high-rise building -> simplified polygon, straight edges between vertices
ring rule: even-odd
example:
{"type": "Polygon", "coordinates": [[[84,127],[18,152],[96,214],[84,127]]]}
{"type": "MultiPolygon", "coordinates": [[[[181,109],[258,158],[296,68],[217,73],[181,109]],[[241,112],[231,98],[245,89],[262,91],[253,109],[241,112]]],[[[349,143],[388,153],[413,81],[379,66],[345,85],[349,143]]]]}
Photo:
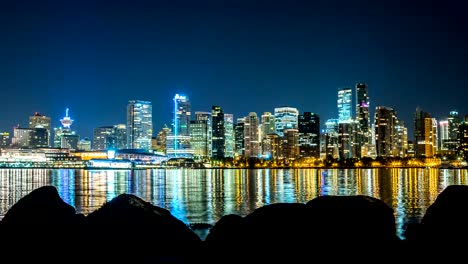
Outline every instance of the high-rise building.
{"type": "Polygon", "coordinates": [[[396,133],[398,121],[394,109],[389,107],[381,106],[377,106],[375,112],[375,126],[376,148],[377,156],[384,157],[394,157],[398,156],[396,147],[398,142],[396,133]]]}
{"type": "Polygon", "coordinates": [[[86,137],[82,139],[81,138],[78,144],[78,148],[76,149],[83,151],[91,151],[91,140],[87,137],[86,137]]]}
{"type": "Polygon", "coordinates": [[[298,119],[299,147],[299,157],[320,157],[320,119],[318,115],[310,112],[304,112],[303,114],[299,115],[298,119]]]}
{"type": "Polygon", "coordinates": [[[61,136],[61,146],[62,148],[66,148],[76,150],[78,149],[78,144],[80,140],[80,139],[79,135],[73,134],[66,134],[61,136]]]}
{"type": "Polygon", "coordinates": [[[431,157],[434,155],[437,148],[437,125],[436,120],[431,117],[429,113],[423,111],[418,107],[414,115],[414,122],[415,126],[414,135],[414,149],[416,157],[431,157]]]}
{"type": "Polygon", "coordinates": [[[264,112],[261,117],[261,138],[265,138],[268,134],[272,134],[276,132],[275,125],[275,116],[273,115],[269,112],[264,112]]]}
{"type": "Polygon", "coordinates": [[[395,147],[396,151],[396,155],[403,158],[408,156],[408,141],[407,128],[404,123],[403,121],[397,119],[397,123],[395,127],[396,139],[396,145],[395,147]]]}
{"type": "Polygon", "coordinates": [[[127,147],[127,137],[126,133],[127,133],[126,125],[124,124],[118,124],[113,126],[113,145],[112,147],[119,150],[120,149],[126,149],[127,147]]]}
{"type": "Polygon", "coordinates": [[[370,103],[367,84],[363,83],[357,83],[356,86],[356,115],[357,129],[355,138],[354,143],[356,146],[357,153],[356,157],[361,157],[362,155],[360,152],[363,147],[368,149],[368,144],[371,144],[371,135],[370,108],[370,103]]]}
{"type": "Polygon", "coordinates": [[[30,143],[31,135],[32,134],[34,130],[29,128],[22,128],[18,126],[14,128],[13,133],[12,143],[12,147],[19,148],[28,148],[30,147],[30,143]]]}
{"type": "Polygon", "coordinates": [[[68,141],[62,141],[62,137],[68,135],[73,135],[77,134],[75,132],[71,130],[71,125],[73,124],[74,120],[70,118],[69,112],[69,108],[66,108],[66,112],[65,117],[63,117],[60,121],[62,125],[62,127],[56,128],[54,128],[54,142],[53,146],[56,148],[68,148],[68,144],[65,143],[68,141]],[[64,142],[63,144],[61,143],[64,142]]]}
{"type": "Polygon", "coordinates": [[[280,107],[274,109],[275,121],[274,119],[275,130],[277,134],[281,137],[285,136],[284,135],[284,130],[287,129],[297,129],[298,127],[298,117],[299,113],[297,108],[289,107],[280,107]]]}
{"type": "Polygon", "coordinates": [[[350,122],[339,122],[338,125],[338,153],[339,159],[346,159],[353,158],[352,138],[353,130],[353,124],[350,122]]]}
{"type": "Polygon", "coordinates": [[[280,140],[279,136],[275,133],[270,133],[265,136],[262,141],[262,155],[267,159],[276,159],[280,158],[281,155],[280,140]]]}
{"type": "Polygon", "coordinates": [[[49,130],[45,128],[41,127],[37,127],[33,129],[31,129],[29,147],[34,148],[45,148],[49,147],[49,130]]]}
{"type": "Polygon", "coordinates": [[[258,157],[260,153],[259,149],[258,132],[258,118],[256,113],[254,112],[250,112],[248,116],[245,118],[244,129],[244,139],[245,157],[258,157]]]}
{"type": "Polygon", "coordinates": [[[234,126],[235,140],[235,156],[238,157],[242,157],[245,155],[244,138],[244,134],[246,118],[242,117],[243,118],[238,118],[237,121],[236,125],[234,126]]]}
{"type": "Polygon", "coordinates": [[[452,111],[449,113],[448,122],[448,139],[446,142],[446,146],[448,150],[457,150],[459,146],[459,140],[458,142],[459,136],[459,127],[461,123],[461,119],[458,112],[456,111],[452,111]]]}
{"type": "Polygon", "coordinates": [[[137,149],[150,150],[151,146],[151,140],[153,131],[152,116],[152,105],[150,101],[130,100],[127,106],[127,148],[132,149],[137,149]]]}
{"type": "Polygon", "coordinates": [[[458,136],[459,146],[458,150],[460,155],[464,158],[465,161],[468,161],[468,114],[465,118],[464,122],[461,122],[458,128],[459,135],[458,136]]]}
{"type": "Polygon", "coordinates": [[[352,118],[352,114],[351,116],[352,110],[352,89],[348,88],[340,88],[338,91],[338,98],[337,102],[338,112],[338,118],[340,123],[345,122],[349,122],[352,118]]]}
{"type": "Polygon", "coordinates": [[[100,151],[107,150],[114,147],[115,143],[114,130],[114,126],[102,126],[94,129],[93,138],[93,150],[100,151]]]}
{"type": "MultiPolygon", "coordinates": [[[[29,117],[29,128],[33,129],[38,128],[43,128],[47,130],[47,140],[46,147],[50,147],[51,129],[51,118],[44,115],[42,115],[38,112],[34,112],[36,113],[34,115],[29,117]]],[[[43,143],[39,144],[42,145],[42,144],[43,143]]],[[[42,132],[37,132],[40,133],[42,132]]]]}
{"type": "Polygon", "coordinates": [[[439,149],[442,150],[448,150],[449,144],[446,144],[450,142],[449,137],[449,121],[447,120],[441,120],[443,121],[439,121],[439,141],[439,149]]]}
{"type": "Polygon", "coordinates": [[[189,130],[191,115],[191,105],[189,100],[187,96],[176,94],[173,100],[174,100],[174,135],[181,135],[185,136],[189,135],[189,130]]]}
{"type": "Polygon", "coordinates": [[[220,106],[212,106],[212,158],[217,159],[221,159],[225,157],[225,122],[224,115],[223,111],[220,106]]]}
{"type": "Polygon", "coordinates": [[[229,114],[225,113],[224,116],[225,136],[225,157],[234,157],[235,141],[234,129],[233,118],[234,120],[233,114],[229,114]]]}
{"type": "Polygon", "coordinates": [[[284,136],[281,144],[282,156],[283,158],[288,159],[295,159],[299,157],[299,134],[298,129],[287,129],[285,130],[284,131],[284,136]]]}
{"type": "Polygon", "coordinates": [[[199,159],[205,159],[209,157],[211,148],[210,142],[211,124],[211,113],[207,112],[195,112],[196,119],[191,121],[190,128],[190,135],[191,145],[194,151],[194,158],[199,159]]]}
{"type": "Polygon", "coordinates": [[[154,149],[159,152],[166,154],[167,137],[170,135],[171,135],[171,129],[165,124],[161,130],[158,133],[156,137],[156,146],[154,146],[154,149]]]}
{"type": "Polygon", "coordinates": [[[339,120],[337,119],[328,119],[325,124],[326,128],[325,132],[326,134],[325,139],[325,143],[324,143],[326,147],[325,156],[330,156],[334,158],[338,158],[339,156],[338,140],[339,126],[339,120]]]}
{"type": "Polygon", "coordinates": [[[5,148],[9,146],[10,144],[10,133],[8,132],[4,132],[0,133],[0,148],[5,148]]]}

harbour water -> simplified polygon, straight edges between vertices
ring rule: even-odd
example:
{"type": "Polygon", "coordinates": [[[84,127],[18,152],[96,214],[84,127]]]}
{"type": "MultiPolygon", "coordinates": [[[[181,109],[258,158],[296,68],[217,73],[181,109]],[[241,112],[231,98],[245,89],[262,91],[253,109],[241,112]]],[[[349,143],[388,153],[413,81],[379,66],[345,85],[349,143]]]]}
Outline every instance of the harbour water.
{"type": "Polygon", "coordinates": [[[318,196],[329,195],[367,195],[381,199],[394,210],[397,230],[401,237],[408,223],[419,221],[429,205],[433,203],[439,193],[449,185],[457,184],[468,185],[467,170],[382,168],[380,169],[289,169],[285,170],[271,169],[248,170],[244,169],[175,169],[131,170],[93,170],[57,169],[0,169],[0,219],[4,216],[10,207],[21,198],[36,188],[46,185],[55,186],[63,200],[76,208],[79,213],[89,214],[106,202],[122,193],[134,194],[155,205],[168,209],[173,215],[187,224],[200,223],[213,224],[226,214],[238,214],[244,216],[264,205],[283,202],[289,203],[296,202],[304,203],[318,196]]]}

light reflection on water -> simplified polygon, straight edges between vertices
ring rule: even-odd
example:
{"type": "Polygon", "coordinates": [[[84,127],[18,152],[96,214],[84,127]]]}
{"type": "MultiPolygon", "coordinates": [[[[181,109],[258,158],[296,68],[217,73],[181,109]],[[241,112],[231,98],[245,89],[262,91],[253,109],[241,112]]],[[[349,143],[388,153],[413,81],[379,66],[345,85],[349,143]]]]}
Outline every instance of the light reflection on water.
{"type": "Polygon", "coordinates": [[[224,215],[233,213],[245,216],[257,208],[267,204],[283,202],[289,203],[296,202],[304,203],[318,196],[329,195],[366,195],[379,198],[394,209],[397,229],[401,235],[407,223],[418,221],[443,189],[449,185],[457,184],[468,185],[467,170],[409,169],[396,169],[330,169],[322,170],[318,169],[274,170],[270,169],[254,170],[233,169],[229,170],[189,170],[185,169],[165,170],[139,170],[135,171],[115,170],[98,170],[94,171],[80,170],[20,169],[0,169],[0,219],[4,216],[8,209],[23,196],[40,186],[49,185],[56,186],[62,199],[82,213],[87,214],[98,208],[104,203],[122,193],[134,194],[153,204],[167,209],[179,219],[187,223],[214,223],[224,215]]]}

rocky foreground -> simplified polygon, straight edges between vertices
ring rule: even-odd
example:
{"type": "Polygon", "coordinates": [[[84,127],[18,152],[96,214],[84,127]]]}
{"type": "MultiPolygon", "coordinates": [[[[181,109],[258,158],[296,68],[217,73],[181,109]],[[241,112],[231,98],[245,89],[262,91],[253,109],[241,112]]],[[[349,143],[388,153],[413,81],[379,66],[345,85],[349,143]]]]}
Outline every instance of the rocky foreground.
{"type": "Polygon", "coordinates": [[[0,263],[182,263],[252,263],[259,262],[308,263],[329,262],[370,263],[413,262],[445,260],[463,258],[468,237],[468,186],[451,186],[445,189],[428,209],[421,222],[410,226],[406,231],[406,240],[400,240],[396,234],[393,210],[380,200],[366,196],[325,196],[316,198],[306,203],[273,204],[262,207],[244,217],[237,215],[225,215],[211,228],[206,240],[202,241],[190,228],[165,209],[154,206],[133,195],[122,194],[87,216],[76,213],[75,209],[60,198],[55,187],[47,186],[35,190],[16,203],[7,213],[0,223],[0,263]]]}

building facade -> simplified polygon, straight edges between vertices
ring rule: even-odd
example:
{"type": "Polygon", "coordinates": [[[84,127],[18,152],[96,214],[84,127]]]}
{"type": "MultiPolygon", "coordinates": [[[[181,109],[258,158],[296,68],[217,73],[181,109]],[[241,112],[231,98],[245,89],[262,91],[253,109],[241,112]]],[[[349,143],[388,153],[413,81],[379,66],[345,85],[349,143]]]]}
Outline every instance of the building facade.
{"type": "Polygon", "coordinates": [[[299,157],[311,157],[320,158],[320,119],[318,115],[310,112],[305,112],[298,116],[298,133],[299,157]]]}
{"type": "Polygon", "coordinates": [[[260,153],[259,139],[258,130],[259,132],[258,125],[258,118],[256,113],[254,112],[250,112],[248,116],[245,118],[244,129],[244,139],[245,157],[259,157],[260,153]]]}
{"type": "Polygon", "coordinates": [[[338,118],[339,122],[349,122],[352,118],[352,89],[350,88],[340,88],[338,91],[337,107],[338,109],[338,118]]]}
{"type": "Polygon", "coordinates": [[[234,117],[233,114],[229,114],[225,113],[224,116],[225,136],[224,135],[225,141],[225,157],[234,157],[235,144],[234,125],[234,120],[233,122],[234,117]]]}
{"type": "Polygon", "coordinates": [[[234,126],[235,142],[235,157],[244,157],[245,153],[244,141],[244,137],[245,123],[246,119],[247,118],[243,117],[242,118],[238,118],[237,121],[236,125],[234,126]]]}
{"type": "Polygon", "coordinates": [[[275,132],[281,137],[285,136],[284,135],[284,130],[287,129],[297,129],[298,127],[298,118],[299,112],[297,108],[289,107],[280,107],[274,109],[274,113],[275,119],[274,118],[275,132]]]}
{"type": "MultiPolygon", "coordinates": [[[[35,112],[35,114],[34,115],[29,117],[29,128],[33,129],[37,128],[41,128],[46,129],[47,135],[47,141],[46,146],[49,147],[51,146],[51,141],[50,143],[51,137],[51,118],[41,114],[39,112],[35,112]]],[[[42,143],[39,145],[43,145],[42,143]]],[[[40,133],[42,132],[37,132],[40,133]]]]}
{"type": "Polygon", "coordinates": [[[151,140],[153,131],[152,112],[152,106],[151,102],[147,101],[135,100],[130,100],[127,106],[127,149],[136,149],[151,150],[151,140]]]}
{"type": "Polygon", "coordinates": [[[223,159],[225,156],[225,123],[223,109],[219,106],[212,106],[212,158],[217,159],[223,159]]]}

